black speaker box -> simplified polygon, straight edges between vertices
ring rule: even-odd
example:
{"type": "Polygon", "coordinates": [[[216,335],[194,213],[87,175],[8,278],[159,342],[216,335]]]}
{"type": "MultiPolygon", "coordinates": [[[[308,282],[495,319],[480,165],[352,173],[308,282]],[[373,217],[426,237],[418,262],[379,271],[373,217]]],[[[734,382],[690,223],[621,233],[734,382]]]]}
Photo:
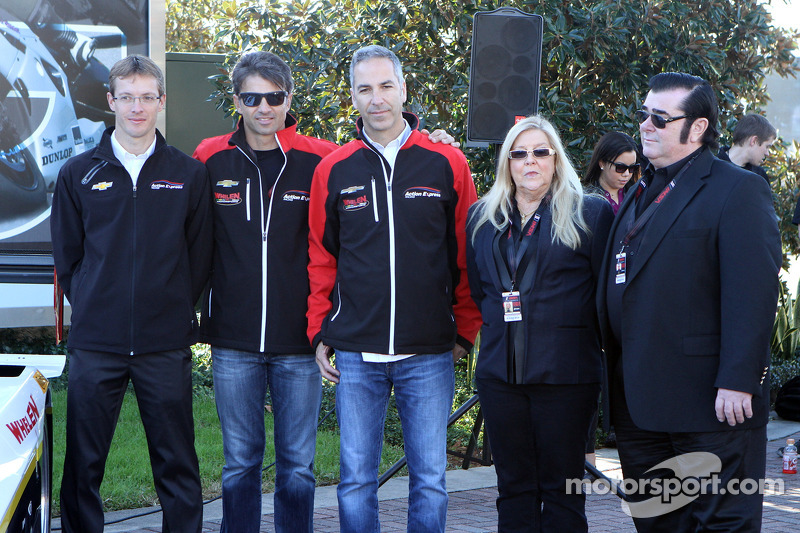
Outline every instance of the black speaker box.
{"type": "Polygon", "coordinates": [[[543,27],[542,16],[525,13],[515,8],[501,8],[490,12],[478,13],[474,16],[471,55],[467,134],[467,146],[484,146],[491,143],[502,143],[507,132],[519,118],[536,113],[538,109],[543,27]]]}

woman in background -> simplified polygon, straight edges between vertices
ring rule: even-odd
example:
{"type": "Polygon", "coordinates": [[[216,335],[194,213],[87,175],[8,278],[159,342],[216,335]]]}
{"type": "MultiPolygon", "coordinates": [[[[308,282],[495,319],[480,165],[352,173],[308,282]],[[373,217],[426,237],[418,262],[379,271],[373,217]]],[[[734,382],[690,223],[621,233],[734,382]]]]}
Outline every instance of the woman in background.
{"type": "Polygon", "coordinates": [[[467,258],[470,287],[483,319],[481,347],[476,370],[476,381],[498,477],[498,531],[587,531],[583,494],[579,488],[567,494],[567,479],[583,479],[586,439],[601,384],[601,352],[595,304],[597,278],[613,215],[608,203],[596,196],[584,196],[578,175],[570,163],[557,132],[547,120],[536,116],[524,119],[511,128],[501,149],[495,182],[490,191],[471,208],[467,230],[467,258]]]}
{"type": "Polygon", "coordinates": [[[626,134],[618,132],[609,132],[602,137],[596,145],[583,182],[589,192],[595,192],[604,196],[611,205],[615,216],[624,198],[624,193],[639,177],[641,156],[634,140],[626,134]]]}

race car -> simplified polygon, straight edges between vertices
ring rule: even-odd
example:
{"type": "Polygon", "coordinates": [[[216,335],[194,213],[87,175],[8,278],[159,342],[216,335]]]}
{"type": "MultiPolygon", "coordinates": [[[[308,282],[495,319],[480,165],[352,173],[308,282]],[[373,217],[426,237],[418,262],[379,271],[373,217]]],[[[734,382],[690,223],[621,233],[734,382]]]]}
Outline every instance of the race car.
{"type": "Polygon", "coordinates": [[[26,355],[0,354],[0,449],[0,533],[18,533],[49,532],[51,517],[52,458],[52,409],[48,379],[61,375],[65,364],[65,356],[26,355]]]}

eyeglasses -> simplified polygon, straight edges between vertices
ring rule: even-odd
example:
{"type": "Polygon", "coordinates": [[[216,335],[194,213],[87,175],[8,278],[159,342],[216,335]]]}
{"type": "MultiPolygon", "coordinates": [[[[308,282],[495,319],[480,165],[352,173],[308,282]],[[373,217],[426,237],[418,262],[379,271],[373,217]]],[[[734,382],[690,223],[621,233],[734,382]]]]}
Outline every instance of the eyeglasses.
{"type": "Polygon", "coordinates": [[[513,150],[509,151],[508,155],[508,159],[517,160],[522,160],[526,159],[530,153],[534,158],[538,159],[542,159],[553,155],[556,153],[555,149],[549,148],[537,148],[533,150],[513,150]]]}
{"type": "Polygon", "coordinates": [[[132,106],[138,99],[142,106],[153,106],[159,101],[161,97],[159,96],[148,95],[135,97],[128,95],[124,95],[119,97],[113,97],[113,100],[124,106],[132,106]]]}
{"type": "Polygon", "coordinates": [[[691,117],[691,115],[684,115],[676,117],[665,118],[661,115],[653,114],[643,110],[637,110],[635,114],[637,121],[641,124],[645,122],[649,116],[654,127],[658,129],[662,129],[666,127],[666,124],[675,121],[682,119],[691,117]]]}
{"type": "Polygon", "coordinates": [[[611,163],[614,167],[615,172],[619,174],[624,174],[627,170],[632,174],[638,174],[640,167],[640,163],[635,163],[631,165],[626,165],[622,163],[614,162],[611,163]]]}
{"type": "Polygon", "coordinates": [[[243,105],[249,107],[255,107],[259,106],[262,100],[262,97],[265,98],[269,106],[277,106],[283,104],[288,95],[288,91],[273,91],[275,92],[262,93],[248,92],[240,93],[239,98],[243,105]]]}

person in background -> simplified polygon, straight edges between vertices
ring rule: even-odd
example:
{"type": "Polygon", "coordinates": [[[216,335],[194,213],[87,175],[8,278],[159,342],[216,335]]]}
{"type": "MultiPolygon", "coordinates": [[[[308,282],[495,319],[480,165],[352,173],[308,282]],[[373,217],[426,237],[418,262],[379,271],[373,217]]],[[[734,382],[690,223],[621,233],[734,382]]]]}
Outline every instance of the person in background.
{"type": "Polygon", "coordinates": [[[500,150],[495,182],[490,191],[471,209],[467,229],[467,265],[471,294],[482,314],[481,347],[476,370],[476,382],[498,478],[498,531],[587,531],[584,494],[579,490],[569,494],[565,489],[568,479],[583,479],[586,440],[602,381],[600,336],[595,305],[596,288],[606,242],[614,216],[608,203],[596,196],[585,195],[556,130],[546,119],[533,115],[512,126],[500,150]]]}
{"type": "Polygon", "coordinates": [[[756,114],[746,114],[737,122],[732,135],[732,143],[730,147],[724,146],[719,150],[718,157],[723,160],[732,162],[738,166],[755,173],[762,177],[769,183],[770,178],[761,166],[777,138],[777,131],[764,116],[756,114]]]}
{"type": "Polygon", "coordinates": [[[72,324],[68,336],[69,360],[65,459],[61,493],[61,525],[67,533],[99,533],[103,531],[103,504],[99,491],[110,446],[128,382],[133,384],[150,454],[156,492],[163,511],[162,531],[196,533],[202,530],[202,497],[198,461],[195,450],[192,405],[192,359],[189,347],[197,341],[197,321],[194,307],[208,279],[212,246],[211,196],[205,166],[168,145],[155,126],[165,102],[164,76],[158,66],[147,57],[133,55],[117,62],[110,71],[107,101],[115,116],[115,126],[107,129],[97,147],[70,159],[60,170],[53,201],[51,224],[54,259],[58,280],[72,307],[72,324]]]}
{"type": "Polygon", "coordinates": [[[595,192],[605,197],[616,215],[624,198],[625,193],[639,177],[641,159],[638,148],[634,140],[626,134],[619,132],[609,132],[602,136],[595,147],[583,181],[588,192],[595,192]]]}
{"type": "MultiPolygon", "coordinates": [[[[616,215],[623,200],[625,192],[639,179],[642,156],[635,140],[625,133],[617,132],[609,132],[602,136],[595,147],[583,181],[585,192],[600,194],[608,201],[616,215]]],[[[589,432],[586,451],[586,461],[594,466],[596,462],[595,447],[595,435],[599,420],[598,411],[596,410],[589,432]]],[[[603,397],[603,412],[608,414],[607,397],[603,397]]],[[[608,432],[610,427],[607,415],[604,419],[604,430],[608,432]]]]}

